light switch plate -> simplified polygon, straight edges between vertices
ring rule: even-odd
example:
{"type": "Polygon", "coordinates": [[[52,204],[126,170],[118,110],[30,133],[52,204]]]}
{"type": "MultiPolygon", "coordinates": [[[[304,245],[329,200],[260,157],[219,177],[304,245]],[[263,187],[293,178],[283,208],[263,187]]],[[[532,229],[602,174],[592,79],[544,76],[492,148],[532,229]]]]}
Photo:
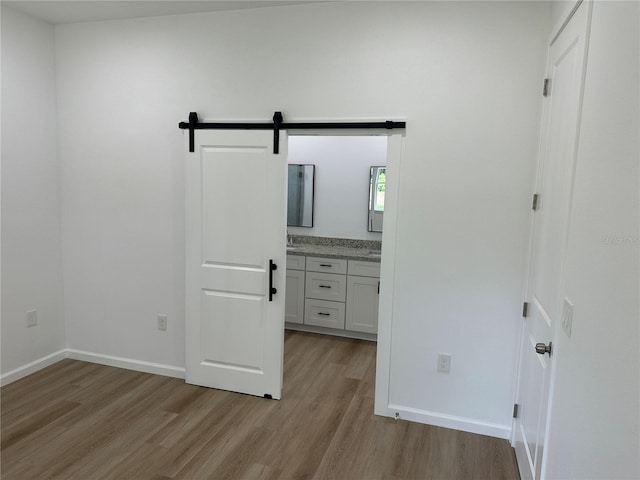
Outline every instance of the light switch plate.
{"type": "Polygon", "coordinates": [[[564,331],[569,338],[571,337],[574,305],[566,296],[564,299],[562,319],[562,326],[564,331]]]}

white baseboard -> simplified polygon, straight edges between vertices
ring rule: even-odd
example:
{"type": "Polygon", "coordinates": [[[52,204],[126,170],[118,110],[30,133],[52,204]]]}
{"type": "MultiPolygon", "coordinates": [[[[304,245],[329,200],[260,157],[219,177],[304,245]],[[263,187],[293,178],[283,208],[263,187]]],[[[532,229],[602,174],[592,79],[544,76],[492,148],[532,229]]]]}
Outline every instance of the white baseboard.
{"type": "Polygon", "coordinates": [[[511,430],[510,426],[483,422],[463,417],[454,416],[390,404],[386,410],[386,416],[395,418],[396,412],[399,413],[399,418],[424,424],[447,428],[505,439],[509,439],[511,435],[511,430]]]}
{"type": "Polygon", "coordinates": [[[63,349],[10,371],[4,374],[0,375],[0,386],[7,385],[24,377],[38,371],[66,358],[74,359],[103,365],[110,366],[159,375],[183,379],[185,378],[185,369],[181,367],[177,367],[142,361],[72,349],[63,349]]]}
{"type": "Polygon", "coordinates": [[[185,369],[182,367],[178,367],[118,357],[73,349],[66,349],[67,358],[121,368],[148,373],[177,378],[185,379],[185,369]]]}
{"type": "Polygon", "coordinates": [[[0,386],[5,386],[35,372],[51,365],[65,358],[66,358],[66,349],[63,349],[12,370],[4,374],[0,375],[0,386]]]}
{"type": "Polygon", "coordinates": [[[343,330],[299,324],[286,322],[285,325],[285,329],[290,330],[327,335],[344,337],[362,340],[373,341],[377,341],[377,335],[368,333],[343,330]]]}

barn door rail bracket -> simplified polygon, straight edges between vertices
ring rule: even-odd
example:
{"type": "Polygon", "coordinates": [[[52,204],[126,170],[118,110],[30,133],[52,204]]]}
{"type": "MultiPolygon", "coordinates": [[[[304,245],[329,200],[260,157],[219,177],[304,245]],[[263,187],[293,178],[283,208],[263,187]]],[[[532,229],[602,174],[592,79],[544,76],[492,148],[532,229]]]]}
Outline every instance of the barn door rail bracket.
{"type": "Polygon", "coordinates": [[[279,134],[280,130],[310,129],[314,130],[323,129],[333,130],[348,129],[383,129],[387,130],[396,129],[406,129],[406,122],[400,121],[358,122],[283,122],[283,117],[282,112],[275,112],[273,116],[272,122],[257,123],[221,122],[200,122],[196,112],[190,112],[188,118],[188,122],[180,122],[178,126],[181,129],[189,129],[189,152],[195,152],[195,130],[208,129],[233,130],[273,130],[274,134],[274,154],[279,154],[279,134]]]}

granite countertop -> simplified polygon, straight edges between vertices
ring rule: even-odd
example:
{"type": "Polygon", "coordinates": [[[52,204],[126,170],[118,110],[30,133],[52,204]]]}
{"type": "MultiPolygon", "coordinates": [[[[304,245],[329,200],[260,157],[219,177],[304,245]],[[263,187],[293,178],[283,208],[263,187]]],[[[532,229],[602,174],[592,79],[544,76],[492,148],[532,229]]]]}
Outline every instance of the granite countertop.
{"type": "Polygon", "coordinates": [[[343,239],[324,237],[313,237],[293,236],[293,245],[287,245],[287,254],[344,259],[350,259],[363,261],[380,262],[381,242],[368,240],[361,240],[343,239]]]}

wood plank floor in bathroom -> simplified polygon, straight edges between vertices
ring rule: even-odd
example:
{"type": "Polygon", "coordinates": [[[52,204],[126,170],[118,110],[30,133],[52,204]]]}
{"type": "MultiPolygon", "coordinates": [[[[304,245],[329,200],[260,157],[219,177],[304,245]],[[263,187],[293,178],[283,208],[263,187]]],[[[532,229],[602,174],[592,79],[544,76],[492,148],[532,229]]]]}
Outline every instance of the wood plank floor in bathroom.
{"type": "Polygon", "coordinates": [[[297,332],[287,332],[285,342],[285,366],[283,400],[278,401],[187,385],[182,380],[66,359],[1,389],[1,479],[24,479],[158,479],[518,479],[513,451],[505,440],[374,416],[375,343],[297,332]]]}

